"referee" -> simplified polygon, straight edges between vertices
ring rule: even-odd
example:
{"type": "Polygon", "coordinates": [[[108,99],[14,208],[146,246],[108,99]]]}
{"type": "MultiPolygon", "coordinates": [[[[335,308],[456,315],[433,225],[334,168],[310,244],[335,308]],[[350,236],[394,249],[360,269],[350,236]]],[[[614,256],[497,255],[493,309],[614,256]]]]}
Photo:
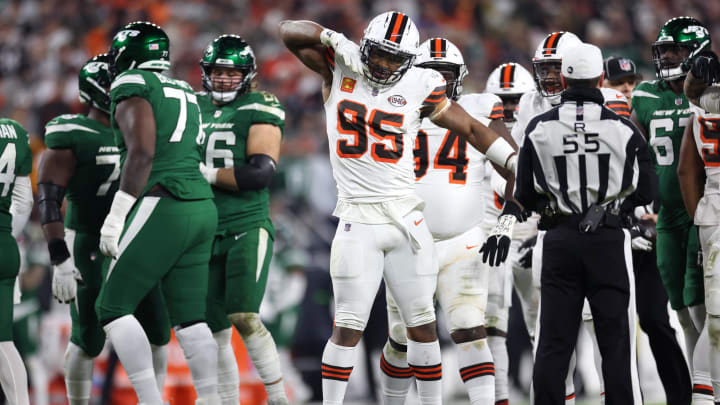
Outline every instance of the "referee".
{"type": "Polygon", "coordinates": [[[584,297],[589,301],[595,325],[602,363],[606,405],[622,405],[641,404],[635,357],[635,310],[630,235],[621,225],[619,213],[634,206],[650,203],[656,193],[657,185],[646,141],[633,124],[603,106],[603,97],[597,87],[602,80],[603,62],[599,48],[589,44],[580,44],[570,50],[562,60],[561,77],[564,88],[560,105],[532,119],[526,129],[524,143],[520,151],[517,173],[516,199],[527,208],[544,214],[541,224],[547,231],[544,240],[542,261],[540,323],[533,381],[536,405],[564,404],[564,380],[578,333],[584,297]]]}

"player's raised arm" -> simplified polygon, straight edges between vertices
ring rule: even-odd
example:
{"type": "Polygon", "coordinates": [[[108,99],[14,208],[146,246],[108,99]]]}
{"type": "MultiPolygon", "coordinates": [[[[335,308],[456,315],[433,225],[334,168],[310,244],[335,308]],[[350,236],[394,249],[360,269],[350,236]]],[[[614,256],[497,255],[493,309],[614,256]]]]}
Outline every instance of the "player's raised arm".
{"type": "MultiPolygon", "coordinates": [[[[702,197],[705,179],[704,165],[697,151],[693,134],[693,125],[691,124],[686,126],[682,140],[677,171],[679,183],[686,209],[691,218],[694,218],[698,203],[702,197]]],[[[689,120],[692,122],[694,116],[689,120]]]]}

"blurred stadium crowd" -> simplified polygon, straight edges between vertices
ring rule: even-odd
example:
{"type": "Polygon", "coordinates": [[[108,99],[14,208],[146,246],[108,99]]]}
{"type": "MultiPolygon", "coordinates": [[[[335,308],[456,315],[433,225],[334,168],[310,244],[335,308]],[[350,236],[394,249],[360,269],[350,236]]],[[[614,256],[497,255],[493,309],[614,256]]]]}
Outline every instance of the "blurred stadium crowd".
{"type": "MultiPolygon", "coordinates": [[[[515,61],[530,69],[530,59],[538,42],[551,31],[566,30],[602,48],[604,56],[617,55],[633,59],[645,78],[654,78],[650,49],[660,26],[672,16],[691,15],[708,24],[715,44],[720,42],[720,14],[720,1],[695,0],[675,1],[668,0],[604,1],[582,0],[312,0],[1,0],[0,5],[0,116],[17,120],[29,130],[36,159],[44,148],[42,127],[57,114],[82,112],[77,93],[77,70],[90,56],[107,51],[112,34],[129,21],[148,20],[161,25],[171,38],[171,76],[186,80],[198,90],[202,88],[199,62],[203,49],[220,33],[240,34],[249,42],[257,55],[260,88],[276,94],[287,110],[280,171],[272,190],[272,217],[277,230],[274,265],[262,313],[272,326],[277,345],[285,348],[286,358],[305,380],[319,384],[319,358],[332,326],[328,253],[336,221],[329,215],[335,205],[336,192],[328,160],[319,78],[301,65],[278,39],[278,23],[286,18],[314,20],[329,28],[344,32],[357,42],[370,17],[394,8],[408,14],[418,25],[422,40],[433,36],[447,37],[461,49],[470,72],[464,86],[471,92],[482,91],[489,71],[502,62],[515,61]]],[[[28,369],[47,368],[50,380],[60,369],[62,350],[49,328],[53,316],[67,316],[65,308],[51,302],[49,258],[37,215],[19,241],[24,255],[23,275],[24,311],[16,309],[18,346],[36,365],[28,369]]],[[[379,351],[386,339],[383,304],[366,331],[366,348],[379,351]]],[[[307,398],[320,395],[307,386],[297,396],[307,398]]],[[[358,395],[372,395],[371,388],[358,395]]],[[[517,370],[518,358],[510,364],[517,370]]],[[[50,402],[65,400],[51,397],[50,402]]]]}

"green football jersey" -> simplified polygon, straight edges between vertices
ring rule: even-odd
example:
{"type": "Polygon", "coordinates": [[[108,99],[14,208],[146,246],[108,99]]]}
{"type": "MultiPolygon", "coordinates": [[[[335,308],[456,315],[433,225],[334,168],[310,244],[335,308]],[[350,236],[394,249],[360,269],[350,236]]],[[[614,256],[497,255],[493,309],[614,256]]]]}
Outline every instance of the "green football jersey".
{"type": "MultiPolygon", "coordinates": [[[[206,135],[204,151],[205,163],[208,167],[219,168],[230,168],[246,164],[246,146],[250,127],[254,124],[269,124],[277,126],[283,131],[285,114],[283,107],[274,95],[264,92],[249,92],[239,96],[235,101],[221,106],[214,105],[210,96],[203,93],[197,94],[202,114],[203,128],[206,135]]],[[[219,219],[217,232],[221,234],[238,233],[260,226],[265,227],[272,236],[273,232],[269,214],[269,193],[267,189],[233,192],[213,187],[219,219]]]]}
{"type": "Polygon", "coordinates": [[[32,170],[32,154],[29,145],[29,140],[27,132],[19,123],[13,120],[4,118],[0,118],[0,232],[10,232],[12,225],[12,219],[10,211],[12,196],[16,176],[26,176],[30,174],[32,170]]]}
{"type": "Polygon", "coordinates": [[[71,149],[77,163],[66,190],[67,206],[65,216],[65,226],[76,231],[94,234],[98,234],[112,202],[113,197],[118,188],[120,173],[120,152],[116,145],[112,129],[84,115],[67,114],[56,117],[47,123],[45,129],[45,143],[49,149],[71,149]]]}
{"type": "Polygon", "coordinates": [[[207,199],[213,197],[210,187],[199,171],[199,163],[201,159],[200,145],[203,141],[203,134],[200,124],[200,113],[196,96],[189,84],[183,81],[173,79],[156,72],[141,70],[128,70],[116,77],[111,86],[111,119],[116,141],[121,153],[121,164],[124,164],[127,152],[123,137],[114,118],[114,114],[118,103],[127,98],[139,97],[147,100],[153,109],[156,129],[155,152],[150,175],[143,194],[156,184],[160,184],[178,199],[185,200],[207,199]]]}
{"type": "Polygon", "coordinates": [[[680,153],[680,147],[685,127],[689,124],[690,114],[689,103],[684,94],[678,95],[663,81],[656,80],[642,82],[634,89],[632,104],[638,120],[647,131],[657,174],[659,178],[659,189],[660,209],[658,213],[657,229],[671,229],[691,222],[683,201],[677,174],[677,169],[680,153]]]}

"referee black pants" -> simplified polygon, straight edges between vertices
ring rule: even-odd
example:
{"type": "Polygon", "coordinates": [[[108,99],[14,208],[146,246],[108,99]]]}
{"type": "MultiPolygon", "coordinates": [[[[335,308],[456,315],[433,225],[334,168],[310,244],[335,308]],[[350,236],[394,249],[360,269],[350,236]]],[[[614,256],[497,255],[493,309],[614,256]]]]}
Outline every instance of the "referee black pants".
{"type": "Polygon", "coordinates": [[[629,234],[624,230],[601,227],[589,235],[579,232],[576,221],[567,221],[549,230],[544,237],[541,282],[540,327],[533,376],[535,405],[562,405],[565,399],[565,380],[571,355],[574,349],[582,317],[583,299],[587,297],[591,307],[600,352],[602,357],[602,371],[605,387],[605,405],[629,405],[642,404],[637,377],[634,336],[635,312],[632,278],[632,265],[629,234]]]}

